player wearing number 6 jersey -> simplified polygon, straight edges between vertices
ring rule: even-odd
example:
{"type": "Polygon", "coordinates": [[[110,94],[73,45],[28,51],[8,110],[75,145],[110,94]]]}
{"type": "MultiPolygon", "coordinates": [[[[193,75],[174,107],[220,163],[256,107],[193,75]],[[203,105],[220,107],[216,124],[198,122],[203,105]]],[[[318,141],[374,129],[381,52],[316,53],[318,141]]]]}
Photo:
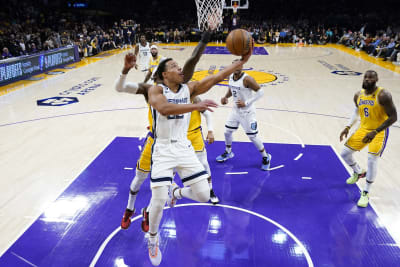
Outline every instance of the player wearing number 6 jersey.
{"type": "Polygon", "coordinates": [[[357,122],[359,117],[361,118],[360,126],[346,142],[341,155],[345,162],[354,170],[354,174],[346,180],[347,184],[354,184],[361,178],[366,177],[366,185],[357,204],[360,207],[367,207],[369,200],[369,192],[371,185],[375,179],[377,171],[377,161],[382,155],[387,143],[389,132],[389,126],[393,124],[397,119],[397,113],[390,93],[385,89],[376,86],[379,77],[375,71],[370,70],[365,73],[363,81],[362,90],[357,92],[354,96],[355,110],[348,124],[340,135],[340,141],[347,136],[351,127],[357,122]],[[363,171],[354,159],[353,156],[354,151],[359,151],[368,145],[369,150],[368,159],[368,168],[367,172],[363,171]]]}
{"type": "Polygon", "coordinates": [[[226,145],[225,152],[216,158],[216,162],[224,162],[234,156],[231,148],[233,139],[232,136],[233,132],[237,130],[240,124],[243,128],[250,139],[262,155],[262,161],[261,170],[268,170],[270,165],[271,155],[266,153],[263,143],[257,136],[258,132],[255,109],[253,103],[262,97],[264,93],[259,84],[253,78],[242,71],[242,68],[238,68],[229,78],[229,89],[225,96],[221,99],[221,103],[224,105],[228,103],[228,98],[233,96],[234,105],[230,114],[225,124],[225,143],[226,145]]]}

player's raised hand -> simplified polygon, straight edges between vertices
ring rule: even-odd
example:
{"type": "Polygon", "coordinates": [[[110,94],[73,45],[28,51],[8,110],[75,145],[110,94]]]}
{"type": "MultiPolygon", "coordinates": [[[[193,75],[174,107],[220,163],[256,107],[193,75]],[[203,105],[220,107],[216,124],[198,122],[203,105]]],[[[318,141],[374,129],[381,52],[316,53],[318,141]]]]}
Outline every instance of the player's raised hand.
{"type": "Polygon", "coordinates": [[[349,131],[349,129],[351,128],[347,127],[341,132],[340,137],[340,141],[341,141],[345,138],[347,138],[349,131]]]}
{"type": "Polygon", "coordinates": [[[252,54],[254,47],[254,40],[255,39],[251,38],[250,47],[248,53],[242,56],[241,60],[244,64],[245,63],[248,61],[252,54]]]}
{"type": "Polygon", "coordinates": [[[221,100],[221,104],[226,105],[228,102],[228,98],[226,97],[222,97],[221,100]]]}
{"type": "Polygon", "coordinates": [[[130,53],[126,54],[124,62],[124,70],[130,71],[129,70],[134,67],[137,68],[136,65],[136,57],[133,53],[130,53]]]}
{"type": "Polygon", "coordinates": [[[203,111],[208,110],[212,112],[214,111],[210,108],[213,107],[218,107],[218,104],[212,100],[206,99],[207,100],[203,100],[197,103],[196,102],[197,108],[195,108],[199,111],[203,111]]]}

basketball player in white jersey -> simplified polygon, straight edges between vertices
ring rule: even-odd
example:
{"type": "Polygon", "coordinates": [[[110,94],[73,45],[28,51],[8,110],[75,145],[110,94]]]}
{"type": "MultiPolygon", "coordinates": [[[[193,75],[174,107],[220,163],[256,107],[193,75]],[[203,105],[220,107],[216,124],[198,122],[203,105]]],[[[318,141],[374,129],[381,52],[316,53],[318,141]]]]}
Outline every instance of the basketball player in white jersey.
{"type": "Polygon", "coordinates": [[[242,68],[235,71],[229,78],[229,88],[225,96],[221,99],[221,103],[224,105],[228,103],[228,98],[233,96],[234,105],[225,125],[225,140],[226,148],[224,153],[216,158],[216,162],[223,162],[235,156],[232,150],[232,133],[237,130],[240,124],[243,128],[251,141],[256,147],[262,155],[262,161],[261,170],[268,170],[272,156],[266,152],[263,143],[257,136],[258,131],[256,117],[255,108],[253,104],[255,102],[262,97],[264,93],[259,84],[253,78],[242,71],[242,68]]]}
{"type": "Polygon", "coordinates": [[[148,66],[149,66],[144,82],[145,83],[153,84],[155,82],[150,79],[156,71],[157,67],[162,60],[166,59],[167,58],[158,54],[158,48],[156,45],[152,45],[150,48],[151,56],[149,60],[148,66]]]}
{"type": "Polygon", "coordinates": [[[353,175],[346,180],[346,184],[354,184],[361,178],[366,177],[366,184],[357,203],[358,207],[367,207],[369,202],[369,194],[370,188],[376,177],[378,160],[382,155],[387,144],[387,140],[389,135],[389,128],[397,119],[397,112],[391,96],[390,92],[383,88],[375,85],[378,80],[378,74],[374,71],[370,70],[365,73],[362,86],[363,89],[355,94],[353,100],[355,104],[355,109],[347,125],[340,135],[340,141],[347,136],[351,127],[357,122],[359,117],[361,118],[360,126],[346,142],[341,154],[341,156],[344,160],[354,171],[353,175]],[[368,172],[363,171],[353,157],[353,152],[362,150],[368,144],[368,172]]]}
{"type": "MultiPolygon", "coordinates": [[[[135,212],[134,205],[141,186],[147,177],[150,171],[151,153],[151,146],[153,142],[152,132],[146,139],[146,144],[143,148],[143,150],[137,164],[135,177],[133,179],[130,185],[130,189],[128,203],[121,222],[121,229],[128,229],[131,223],[130,219],[135,212]]],[[[125,57],[124,67],[121,74],[118,78],[115,84],[115,89],[119,92],[123,92],[133,94],[142,94],[148,103],[148,90],[151,86],[150,84],[140,83],[126,82],[126,77],[129,71],[136,65],[136,61],[135,57],[132,53],[128,53],[125,57]]],[[[204,32],[200,41],[193,51],[191,56],[185,63],[183,68],[184,78],[184,82],[188,82],[192,77],[196,66],[211,36],[211,32],[204,32]]],[[[210,169],[207,159],[207,154],[205,150],[201,152],[198,150],[196,154],[201,162],[202,162],[210,177],[208,181],[210,188],[211,201],[214,205],[220,201],[212,189],[212,185],[210,169]]],[[[206,120],[208,130],[207,139],[209,143],[213,142],[214,136],[210,135],[211,125],[211,114],[207,111],[202,113],[206,120]]],[[[143,214],[142,230],[146,232],[146,229],[148,232],[148,210],[144,209],[143,214]]],[[[194,129],[190,134],[192,140],[197,140],[193,134],[196,129],[194,129]]],[[[150,126],[152,122],[151,113],[149,119],[150,126]]],[[[194,147],[199,146],[197,141],[194,147]]]]}
{"type": "Polygon", "coordinates": [[[174,206],[177,199],[184,197],[200,202],[207,202],[210,197],[210,189],[207,182],[208,174],[196,156],[195,152],[187,136],[191,112],[195,110],[201,111],[208,110],[212,111],[209,107],[217,107],[216,103],[210,100],[205,100],[191,105],[191,100],[196,96],[207,92],[210,88],[223,80],[250,59],[252,46],[248,54],[216,74],[208,76],[200,81],[194,81],[184,84],[182,71],[177,62],[169,58],[159,64],[156,74],[162,83],[152,86],[149,90],[149,103],[152,107],[154,142],[152,150],[151,184],[152,194],[149,216],[149,228],[148,251],[151,263],[155,266],[160,265],[162,256],[159,247],[159,240],[158,229],[162,217],[164,205],[168,201],[169,206],[174,206]],[[178,173],[185,187],[180,188],[172,184],[175,169],[178,173]]]}
{"type": "Polygon", "coordinates": [[[140,37],[140,41],[139,42],[135,47],[135,53],[136,58],[138,58],[139,67],[140,71],[145,72],[148,70],[149,66],[148,66],[150,59],[151,55],[150,50],[150,46],[149,41],[148,43],[144,34],[143,33],[140,37]]]}

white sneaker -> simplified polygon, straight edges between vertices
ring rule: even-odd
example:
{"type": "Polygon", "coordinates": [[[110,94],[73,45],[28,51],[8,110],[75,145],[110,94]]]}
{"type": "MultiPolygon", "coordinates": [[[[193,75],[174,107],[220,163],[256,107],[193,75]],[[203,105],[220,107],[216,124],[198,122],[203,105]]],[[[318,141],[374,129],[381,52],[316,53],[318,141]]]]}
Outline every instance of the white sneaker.
{"type": "Polygon", "coordinates": [[[173,184],[169,186],[168,191],[168,196],[167,205],[172,208],[176,205],[177,199],[173,194],[176,189],[179,188],[177,184],[175,183],[173,183],[173,184]]]}
{"type": "Polygon", "coordinates": [[[162,258],[162,254],[159,248],[159,237],[158,232],[155,238],[152,238],[149,235],[148,242],[148,246],[149,258],[153,266],[157,266],[160,265],[162,258]],[[151,240],[153,239],[153,243],[151,240]]]}

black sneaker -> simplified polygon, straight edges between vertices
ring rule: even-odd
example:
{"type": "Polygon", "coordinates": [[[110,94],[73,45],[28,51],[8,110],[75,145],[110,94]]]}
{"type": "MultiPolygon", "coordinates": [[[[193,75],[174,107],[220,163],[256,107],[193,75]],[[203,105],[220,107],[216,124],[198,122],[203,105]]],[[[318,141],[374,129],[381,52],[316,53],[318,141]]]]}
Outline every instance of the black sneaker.
{"type": "Polygon", "coordinates": [[[219,203],[219,199],[215,194],[212,188],[210,191],[210,199],[211,203],[215,205],[219,203]]]}

